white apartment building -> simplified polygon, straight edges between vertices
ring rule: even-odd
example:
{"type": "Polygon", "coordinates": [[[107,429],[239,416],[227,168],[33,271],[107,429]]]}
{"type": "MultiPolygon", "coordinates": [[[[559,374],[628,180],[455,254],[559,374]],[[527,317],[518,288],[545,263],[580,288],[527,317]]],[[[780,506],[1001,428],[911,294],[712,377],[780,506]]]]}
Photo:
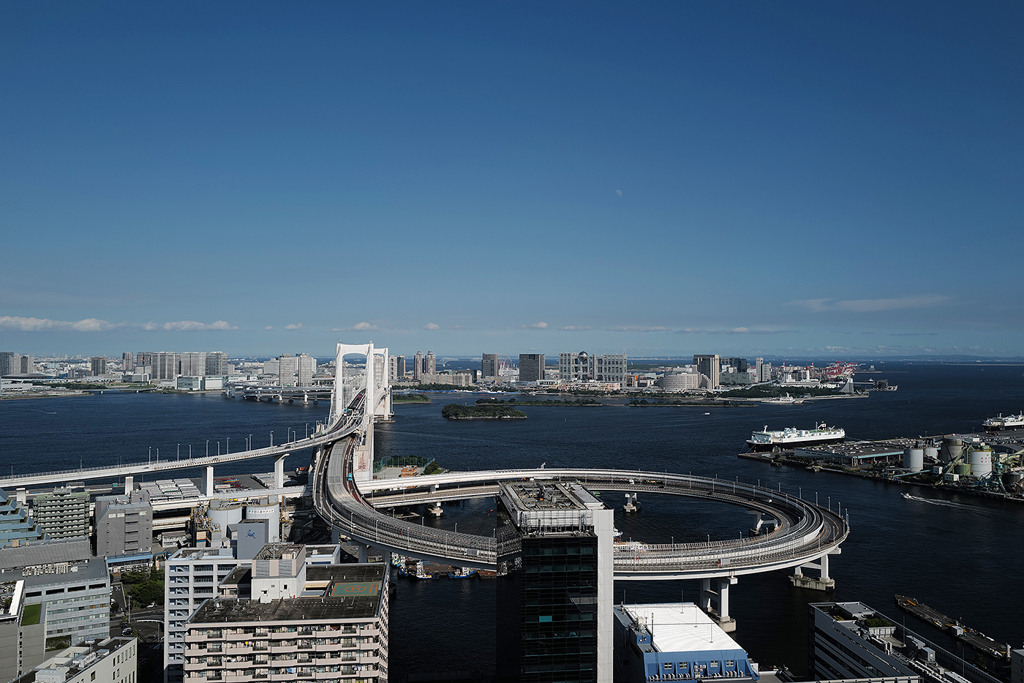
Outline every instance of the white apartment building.
{"type": "Polygon", "coordinates": [[[203,602],[215,596],[218,585],[238,566],[251,564],[248,560],[237,561],[233,548],[182,548],[167,559],[165,567],[164,664],[164,681],[181,681],[184,660],[186,621],[199,607],[203,602]]]}
{"type": "Polygon", "coordinates": [[[264,547],[253,560],[252,569],[239,567],[221,585],[219,599],[206,602],[186,623],[184,675],[186,681],[226,680],[240,683],[269,680],[293,680],[385,682],[388,677],[388,568],[386,564],[343,564],[319,565],[308,562],[306,546],[290,544],[271,544],[264,547]]]}
{"type": "Polygon", "coordinates": [[[69,647],[56,654],[16,679],[11,683],[94,683],[100,681],[104,683],[137,683],[137,642],[135,638],[115,637],[97,640],[86,646],[69,647]]]}

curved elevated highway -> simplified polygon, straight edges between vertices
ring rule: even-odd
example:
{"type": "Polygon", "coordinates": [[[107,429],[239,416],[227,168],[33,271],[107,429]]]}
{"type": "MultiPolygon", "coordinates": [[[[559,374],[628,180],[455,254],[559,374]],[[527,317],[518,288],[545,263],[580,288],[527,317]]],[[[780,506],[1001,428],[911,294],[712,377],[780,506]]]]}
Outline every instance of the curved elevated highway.
{"type": "Polygon", "coordinates": [[[358,486],[351,477],[351,452],[362,435],[355,430],[314,455],[311,480],[315,508],[320,515],[347,536],[360,543],[427,560],[485,569],[497,568],[496,538],[431,529],[380,513],[374,506],[384,507],[421,502],[494,496],[499,482],[527,479],[573,481],[595,490],[642,491],[699,498],[739,506],[765,514],[777,520],[777,527],[768,534],[749,538],[700,543],[655,545],[636,543],[615,545],[615,578],[637,580],[726,578],[806,565],[838,552],[850,529],[838,514],[802,499],[760,487],[687,475],[618,470],[558,469],[482,471],[395,480],[361,482],[358,486]],[[375,495],[377,490],[402,489],[400,494],[375,495]]]}

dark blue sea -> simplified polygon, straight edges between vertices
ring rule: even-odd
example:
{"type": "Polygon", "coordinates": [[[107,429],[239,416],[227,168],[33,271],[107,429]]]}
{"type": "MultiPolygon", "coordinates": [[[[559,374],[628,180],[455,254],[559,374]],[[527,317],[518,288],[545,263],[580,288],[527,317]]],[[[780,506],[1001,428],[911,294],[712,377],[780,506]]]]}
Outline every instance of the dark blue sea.
{"type": "MultiPolygon", "coordinates": [[[[376,442],[380,455],[419,455],[454,470],[525,467],[593,466],[683,472],[756,482],[848,510],[853,533],[831,565],[836,584],[835,600],[859,600],[903,620],[892,599],[895,592],[912,596],[1016,648],[1024,644],[1024,583],[1018,579],[1024,553],[1024,506],[791,468],[773,468],[737,457],[753,429],[808,426],[821,421],[845,428],[849,437],[870,439],[978,431],[985,417],[1024,410],[1024,367],[981,364],[875,364],[882,374],[857,376],[858,381],[881,378],[899,386],[898,392],[873,392],[868,398],[748,408],[523,407],[530,419],[512,422],[447,422],[439,414],[446,402],[472,402],[478,397],[464,394],[433,395],[431,405],[398,405],[394,424],[380,425],[376,442]],[[904,489],[930,502],[903,499],[904,489]]],[[[250,435],[254,446],[269,445],[271,429],[276,443],[292,429],[300,435],[327,416],[327,406],[250,403],[214,395],[105,394],[87,397],[0,402],[0,471],[31,472],[145,460],[156,453],[164,460],[217,448],[239,450],[250,435]]],[[[401,582],[392,609],[390,653],[391,674],[396,680],[413,671],[470,670],[483,679],[494,673],[495,583],[481,580],[438,580],[418,583],[401,582]]],[[[807,604],[830,595],[791,588],[784,572],[741,578],[731,594],[732,612],[739,625],[734,637],[762,664],[787,665],[799,675],[805,672],[807,604]]],[[[613,493],[604,498],[617,508],[616,525],[626,537],[655,542],[690,541],[737,536],[749,527],[751,518],[738,508],[655,496],[642,496],[643,512],[627,518],[613,493]]],[[[697,583],[677,582],[616,582],[616,599],[631,603],[697,600],[697,583]]],[[[494,525],[491,501],[448,507],[438,526],[489,534],[494,525]]],[[[272,471],[270,460],[225,465],[217,474],[272,471]]],[[[288,467],[305,464],[308,454],[294,456],[288,467]]]]}

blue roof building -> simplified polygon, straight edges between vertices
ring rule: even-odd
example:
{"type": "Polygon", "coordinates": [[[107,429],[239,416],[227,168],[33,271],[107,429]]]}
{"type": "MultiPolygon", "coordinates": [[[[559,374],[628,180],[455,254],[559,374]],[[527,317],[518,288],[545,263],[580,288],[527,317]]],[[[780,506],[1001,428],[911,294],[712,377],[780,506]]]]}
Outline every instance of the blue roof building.
{"type": "Polygon", "coordinates": [[[615,680],[631,683],[651,683],[655,681],[701,681],[713,679],[729,679],[739,681],[757,681],[759,677],[755,663],[751,662],[746,652],[705,613],[692,603],[621,605],[614,607],[615,623],[615,680]]]}

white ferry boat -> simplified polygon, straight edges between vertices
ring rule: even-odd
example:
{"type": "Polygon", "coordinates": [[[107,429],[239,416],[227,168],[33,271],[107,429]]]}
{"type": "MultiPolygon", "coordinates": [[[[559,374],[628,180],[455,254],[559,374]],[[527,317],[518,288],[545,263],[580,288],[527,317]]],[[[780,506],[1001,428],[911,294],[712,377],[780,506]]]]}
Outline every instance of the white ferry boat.
{"type": "Polygon", "coordinates": [[[747,442],[752,451],[769,451],[777,446],[783,449],[826,443],[839,442],[845,440],[845,430],[841,428],[828,427],[824,422],[810,429],[787,428],[783,430],[769,431],[766,425],[762,431],[755,431],[747,442]]]}
{"type": "Polygon", "coordinates": [[[984,428],[988,431],[1012,430],[1024,428],[1024,411],[1020,414],[1007,416],[1005,417],[1000,414],[996,417],[986,419],[983,423],[984,428]]]}

